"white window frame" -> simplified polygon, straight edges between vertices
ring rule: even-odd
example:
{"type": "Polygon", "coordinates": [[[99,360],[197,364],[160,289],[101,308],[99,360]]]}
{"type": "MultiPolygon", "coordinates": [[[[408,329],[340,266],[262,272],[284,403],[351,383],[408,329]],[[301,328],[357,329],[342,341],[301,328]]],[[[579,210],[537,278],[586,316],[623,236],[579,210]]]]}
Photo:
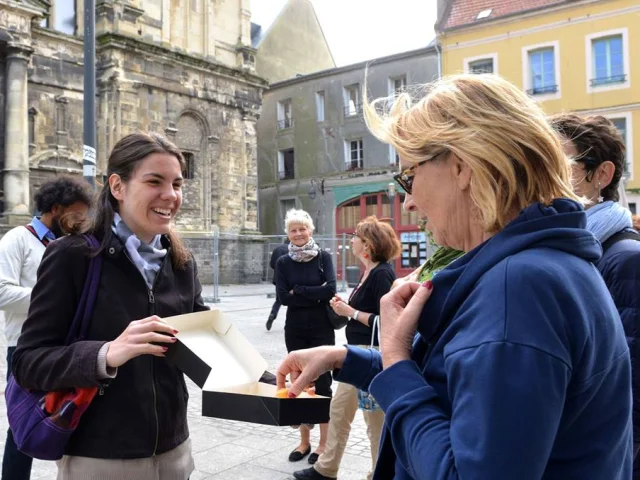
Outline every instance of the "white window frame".
{"type": "Polygon", "coordinates": [[[522,47],[523,83],[523,90],[526,92],[533,89],[530,60],[530,53],[537,50],[553,48],[554,64],[555,83],[558,91],[549,93],[531,95],[536,101],[556,100],[561,98],[561,82],[560,59],[560,50],[559,41],[548,42],[522,47]]]}
{"type": "Polygon", "coordinates": [[[278,150],[278,169],[276,177],[278,182],[283,181],[291,180],[295,179],[295,170],[296,172],[295,163],[295,148],[287,148],[278,150]],[[284,152],[290,150],[294,150],[294,161],[293,166],[294,174],[292,178],[281,178],[281,174],[284,175],[285,173],[285,165],[284,152]]]}
{"type": "Polygon", "coordinates": [[[487,60],[491,59],[493,62],[493,74],[499,74],[498,61],[498,56],[497,51],[493,53],[489,53],[473,57],[463,58],[463,69],[464,73],[470,73],[470,64],[482,60],[487,60]]]}
{"type": "Polygon", "coordinates": [[[597,32],[585,36],[586,77],[586,83],[587,93],[595,93],[623,89],[630,88],[630,62],[628,36],[628,27],[619,29],[597,32]],[[626,75],[625,82],[613,84],[605,84],[592,86],[591,81],[593,77],[594,60],[593,55],[593,41],[605,37],[615,36],[622,35],[623,57],[623,73],[626,75]]]}
{"type": "Polygon", "coordinates": [[[293,103],[291,98],[281,100],[277,102],[277,123],[278,130],[283,130],[288,129],[293,127],[293,103]],[[286,122],[287,118],[285,108],[288,104],[290,113],[288,120],[289,120],[289,124],[287,127],[286,122]],[[281,122],[285,122],[281,125],[281,122]]]}
{"type": "Polygon", "coordinates": [[[407,78],[406,74],[398,76],[388,78],[388,90],[389,96],[393,96],[397,94],[397,91],[395,87],[395,82],[400,81],[402,81],[403,85],[401,89],[403,91],[406,89],[407,85],[407,78]]]}
{"type": "Polygon", "coordinates": [[[362,147],[358,149],[361,155],[358,162],[359,165],[358,168],[364,169],[364,140],[361,136],[360,138],[352,138],[344,140],[345,157],[345,161],[344,163],[345,167],[345,171],[356,170],[351,168],[352,159],[351,158],[351,142],[360,142],[362,147]]]}
{"type": "Polygon", "coordinates": [[[360,112],[362,108],[361,86],[359,82],[345,86],[343,89],[344,99],[344,106],[343,111],[346,118],[353,117],[357,116],[360,112]],[[354,106],[355,110],[350,109],[350,101],[351,99],[350,92],[355,89],[357,89],[357,93],[356,97],[357,101],[354,106]]]}
{"type": "Polygon", "coordinates": [[[316,116],[317,122],[325,122],[325,101],[326,103],[325,91],[317,91],[315,95],[316,105],[316,116]]]}
{"type": "Polygon", "coordinates": [[[634,160],[633,156],[634,152],[633,141],[633,128],[632,122],[633,116],[631,110],[626,112],[618,113],[603,114],[604,117],[612,121],[616,119],[620,119],[624,118],[626,123],[626,160],[629,166],[629,175],[628,180],[631,181],[634,177],[634,160]]]}

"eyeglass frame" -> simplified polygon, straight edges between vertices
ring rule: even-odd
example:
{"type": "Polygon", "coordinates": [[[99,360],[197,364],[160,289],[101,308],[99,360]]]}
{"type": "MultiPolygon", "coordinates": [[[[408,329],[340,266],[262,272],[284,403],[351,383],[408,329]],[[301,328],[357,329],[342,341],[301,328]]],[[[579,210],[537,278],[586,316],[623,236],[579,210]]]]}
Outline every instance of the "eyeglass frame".
{"type": "Polygon", "coordinates": [[[416,163],[409,167],[394,175],[393,179],[405,192],[407,194],[412,195],[412,188],[413,180],[415,177],[417,168],[433,160],[447,151],[433,155],[426,159],[416,163]]]}

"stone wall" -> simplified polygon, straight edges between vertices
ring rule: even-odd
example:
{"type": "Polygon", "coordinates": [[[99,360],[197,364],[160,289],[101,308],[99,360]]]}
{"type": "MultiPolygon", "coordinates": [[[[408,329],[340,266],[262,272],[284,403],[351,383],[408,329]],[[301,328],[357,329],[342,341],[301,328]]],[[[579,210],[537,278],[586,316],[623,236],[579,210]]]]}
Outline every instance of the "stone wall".
{"type": "MultiPolygon", "coordinates": [[[[189,178],[185,180],[183,210],[177,225],[183,231],[209,232],[215,227],[228,232],[255,232],[257,228],[257,166],[256,123],[267,82],[255,74],[250,49],[248,0],[182,2],[173,13],[185,20],[179,25],[160,20],[169,17],[165,4],[155,0],[140,0],[134,4],[98,2],[96,52],[97,179],[100,184],[105,178],[108,155],[119,139],[135,131],[153,131],[165,135],[192,159],[189,178]]],[[[12,137],[13,165],[6,165],[5,139],[1,132],[0,153],[5,197],[10,212],[25,214],[33,212],[33,195],[43,182],[59,174],[82,174],[83,116],[83,44],[81,38],[37,26],[32,10],[25,10],[9,22],[0,14],[0,33],[15,32],[15,22],[20,21],[20,38],[23,44],[12,70],[14,77],[26,78],[26,102],[14,102],[15,118],[25,118],[25,127],[12,137]]],[[[8,68],[0,35],[0,111],[6,110],[8,68]]],[[[75,31],[81,31],[80,18],[75,31]]],[[[0,127],[8,122],[1,118],[0,127]]]]}

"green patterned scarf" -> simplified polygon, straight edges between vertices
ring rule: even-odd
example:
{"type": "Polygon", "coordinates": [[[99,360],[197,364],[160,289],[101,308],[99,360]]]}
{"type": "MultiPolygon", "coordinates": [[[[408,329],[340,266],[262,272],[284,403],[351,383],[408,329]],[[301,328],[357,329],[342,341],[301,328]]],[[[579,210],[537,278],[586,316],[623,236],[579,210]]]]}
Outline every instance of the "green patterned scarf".
{"type": "Polygon", "coordinates": [[[430,280],[441,270],[464,254],[464,251],[459,251],[451,248],[439,247],[436,251],[422,266],[418,274],[418,281],[423,282],[430,280]]]}

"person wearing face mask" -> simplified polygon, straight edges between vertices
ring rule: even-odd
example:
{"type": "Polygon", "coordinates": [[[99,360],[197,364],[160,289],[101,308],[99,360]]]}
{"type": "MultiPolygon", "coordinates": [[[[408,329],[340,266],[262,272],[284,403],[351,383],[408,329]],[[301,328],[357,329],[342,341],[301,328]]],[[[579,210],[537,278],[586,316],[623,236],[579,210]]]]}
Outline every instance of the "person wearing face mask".
{"type": "Polygon", "coordinates": [[[277,368],[277,385],[283,385],[287,374],[296,379],[288,391],[295,396],[318,375],[333,370],[335,380],[369,391],[386,414],[374,480],[451,480],[472,478],[498,480],[628,480],[632,475],[633,456],[631,378],[631,362],[620,315],[604,280],[594,265],[602,255],[601,245],[589,229],[582,198],[573,191],[570,168],[558,137],[541,108],[519,88],[497,75],[465,75],[447,76],[428,85],[418,100],[403,92],[392,104],[387,98],[364,103],[363,110],[367,126],[377,138],[392,145],[400,156],[401,172],[393,177],[410,197],[404,201],[429,219],[426,226],[437,244],[466,252],[425,283],[406,282],[383,296],[380,307],[381,329],[380,351],[352,346],[327,346],[291,352],[277,368]]]}
{"type": "Polygon", "coordinates": [[[624,140],[613,123],[603,116],[582,116],[575,114],[559,114],[551,117],[551,123],[561,136],[565,154],[573,160],[573,179],[575,192],[586,199],[587,227],[603,245],[603,255],[596,265],[603,277],[612,295],[622,321],[632,358],[634,450],[634,479],[640,478],[640,463],[637,458],[640,447],[640,370],[638,366],[640,355],[640,236],[633,228],[631,212],[617,203],[619,183],[625,170],[625,147],[624,140]]]}
{"type": "MultiPolygon", "coordinates": [[[[327,305],[336,293],[336,280],[331,255],[320,248],[313,239],[314,224],[309,214],[304,210],[291,209],[285,215],[285,230],[289,240],[288,253],[277,260],[275,269],[277,298],[281,304],[287,306],[285,326],[285,344],[288,352],[323,345],[335,345],[335,333],[327,314],[327,305]]],[[[328,424],[320,424],[320,443],[312,455],[311,450],[309,425],[300,425],[300,443],[289,455],[290,462],[299,461],[311,454],[310,459],[314,462],[326,447],[328,424]]],[[[324,373],[315,380],[316,394],[331,397],[331,374],[324,373]]]]}
{"type": "MultiPolygon", "coordinates": [[[[12,359],[22,326],[27,316],[32,290],[36,282],[37,270],[47,245],[52,241],[64,235],[61,224],[64,218],[74,217],[77,221],[86,216],[93,203],[93,194],[89,185],[83,179],[63,176],[44,183],[37,191],[34,198],[36,208],[42,214],[33,218],[28,225],[16,227],[5,234],[0,241],[0,308],[5,314],[5,335],[7,343],[7,376],[11,375],[12,359]]],[[[11,430],[9,428],[5,444],[2,471],[2,479],[21,480],[30,478],[32,458],[24,454],[17,449],[11,430]]]]}
{"type": "Polygon", "coordinates": [[[195,260],[171,226],[182,204],[184,160],[182,153],[174,144],[158,134],[138,132],[126,136],[115,145],[108,159],[106,183],[100,193],[92,225],[74,225],[73,233],[51,244],[46,250],[31,297],[31,305],[13,359],[13,375],[22,388],[49,391],[75,387],[102,386],[101,392],[91,402],[66,446],[64,457],[57,462],[59,480],[127,478],[145,480],[161,478],[188,479],[194,468],[187,422],[188,393],[183,374],[164,357],[168,345],[176,341],[176,330],[161,318],[205,310],[195,260]],[[102,272],[88,332],[84,340],[65,346],[65,340],[83,290],[90,255],[102,255],[102,272]],[[97,251],[91,251],[80,232],[92,233],[101,244],[97,251]]]}

